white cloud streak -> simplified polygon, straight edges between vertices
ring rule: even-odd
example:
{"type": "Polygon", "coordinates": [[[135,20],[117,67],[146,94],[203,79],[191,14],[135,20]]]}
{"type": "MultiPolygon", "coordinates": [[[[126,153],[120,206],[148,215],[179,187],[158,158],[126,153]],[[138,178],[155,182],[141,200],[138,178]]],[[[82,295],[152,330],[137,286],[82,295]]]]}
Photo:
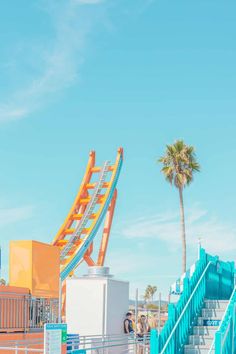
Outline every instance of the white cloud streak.
{"type": "MultiPolygon", "coordinates": [[[[38,61],[39,71],[43,62],[44,69],[38,77],[33,77],[27,87],[21,87],[20,91],[15,92],[3,102],[0,102],[0,122],[22,119],[42,106],[57,93],[70,86],[78,79],[79,70],[80,66],[83,61],[85,44],[88,34],[93,26],[94,17],[92,11],[84,10],[85,6],[80,6],[88,4],[97,6],[102,1],[94,0],[69,0],[58,3],[53,1],[48,2],[46,10],[48,12],[55,31],[49,38],[50,41],[53,36],[55,41],[42,44],[43,49],[40,53],[41,56],[38,61]]],[[[32,49],[32,44],[29,44],[29,53],[32,49]]]]}
{"type": "Polygon", "coordinates": [[[74,1],[80,4],[89,5],[99,4],[103,2],[103,0],[76,0],[74,1]]]}
{"type": "MultiPolygon", "coordinates": [[[[107,262],[111,267],[111,272],[122,279],[130,280],[131,297],[133,298],[137,287],[142,295],[147,284],[157,284],[159,289],[163,292],[163,296],[167,298],[169,286],[181,275],[180,260],[181,249],[179,212],[168,210],[161,213],[139,217],[126,221],[121,227],[121,225],[112,233],[117,235],[124,245],[128,242],[129,246],[121,249],[112,249],[108,254],[107,262]],[[167,247],[163,247],[164,242],[167,247]],[[171,265],[171,261],[176,266],[171,265]]],[[[219,221],[219,219],[209,214],[207,210],[201,208],[196,204],[194,207],[186,210],[186,224],[187,242],[189,254],[188,258],[192,260],[189,265],[196,260],[198,238],[201,238],[202,244],[208,253],[219,255],[221,259],[231,261],[235,259],[236,243],[236,226],[219,221]]]]}
{"type": "Polygon", "coordinates": [[[0,208],[0,227],[3,227],[12,224],[30,219],[33,215],[33,213],[34,207],[30,206],[20,206],[22,207],[6,208],[0,208]]]}
{"type": "MultiPolygon", "coordinates": [[[[186,228],[188,245],[195,248],[198,238],[201,238],[204,247],[210,252],[219,254],[219,255],[227,253],[231,254],[236,251],[236,225],[229,225],[212,216],[205,210],[195,207],[186,211],[186,228]]],[[[136,220],[132,220],[119,231],[124,237],[132,239],[132,238],[153,239],[159,240],[167,243],[171,248],[180,246],[180,229],[179,216],[177,213],[168,211],[163,213],[149,216],[145,218],[137,218],[136,220]]]]}

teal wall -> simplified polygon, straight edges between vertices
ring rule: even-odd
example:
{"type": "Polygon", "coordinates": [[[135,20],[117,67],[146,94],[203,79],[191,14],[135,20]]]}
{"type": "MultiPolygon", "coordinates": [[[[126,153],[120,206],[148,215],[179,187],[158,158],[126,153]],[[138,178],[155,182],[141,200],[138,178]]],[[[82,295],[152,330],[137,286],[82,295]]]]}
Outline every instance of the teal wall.
{"type": "Polygon", "coordinates": [[[218,257],[213,257],[207,254],[208,261],[213,261],[213,263],[210,267],[207,274],[206,289],[206,298],[211,299],[228,300],[232,293],[234,287],[234,283],[235,267],[234,262],[226,262],[220,261],[218,257]]]}

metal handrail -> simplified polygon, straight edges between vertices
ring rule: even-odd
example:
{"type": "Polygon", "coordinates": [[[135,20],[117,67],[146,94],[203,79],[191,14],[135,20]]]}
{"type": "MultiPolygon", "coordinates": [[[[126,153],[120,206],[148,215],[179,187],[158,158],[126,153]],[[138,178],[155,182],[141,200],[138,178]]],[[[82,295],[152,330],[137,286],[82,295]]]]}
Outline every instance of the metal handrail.
{"type": "MultiPolygon", "coordinates": [[[[26,339],[20,339],[16,340],[2,340],[1,339],[0,344],[7,345],[7,346],[10,345],[25,345],[26,343],[26,339]]],[[[38,345],[43,344],[43,339],[39,340],[37,339],[33,340],[35,339],[28,339],[27,341],[27,345],[38,345]]]]}
{"type": "MultiPolygon", "coordinates": [[[[220,331],[223,325],[224,320],[226,317],[229,307],[231,304],[231,302],[236,292],[236,286],[235,286],[230,298],[227,306],[223,316],[219,327],[217,331],[217,332],[220,331]]],[[[212,353],[213,349],[214,349],[215,341],[215,336],[209,351],[208,354],[212,353]]]]}
{"type": "MultiPolygon", "coordinates": [[[[139,337],[135,334],[132,335],[128,334],[124,334],[116,335],[118,334],[114,335],[106,335],[102,336],[102,335],[87,336],[83,336],[77,337],[78,336],[71,337],[67,339],[67,343],[74,342],[76,341],[81,343],[81,342],[85,343],[93,341],[94,344],[95,340],[97,342],[101,342],[101,341],[105,342],[109,342],[120,341],[128,338],[129,340],[133,340],[136,338],[142,338],[140,337],[139,337]]],[[[150,338],[150,334],[144,334],[145,338],[150,338]]]]}
{"type": "MultiPolygon", "coordinates": [[[[106,335],[104,339],[101,335],[87,336],[80,337],[78,340],[76,337],[67,340],[67,345],[73,348],[67,352],[72,354],[74,350],[77,350],[72,347],[80,345],[85,348],[86,346],[86,351],[88,351],[118,347],[123,347],[126,345],[142,345],[145,350],[148,349],[149,345],[150,334],[145,335],[141,338],[137,337],[135,334],[132,336],[124,334],[117,334],[113,335],[106,335]],[[86,339],[87,337],[88,341],[81,341],[81,338],[86,339]]],[[[43,349],[30,348],[27,346],[22,347],[23,343],[15,343],[14,346],[0,346],[0,352],[6,350],[11,351],[15,353],[21,352],[30,353],[30,352],[35,353],[43,353],[43,349]]],[[[33,345],[33,343],[30,344],[33,345]]]]}
{"type": "Polygon", "coordinates": [[[131,335],[127,334],[128,335],[124,334],[122,335],[117,335],[111,336],[110,340],[108,334],[106,339],[103,339],[102,336],[93,336],[95,337],[94,341],[91,337],[86,341],[81,341],[78,339],[74,341],[72,340],[67,341],[67,346],[72,348],[68,349],[67,350],[68,353],[73,353],[76,348],[79,345],[82,350],[82,348],[88,351],[103,349],[106,349],[116,347],[123,347],[127,345],[130,346],[134,345],[135,346],[142,346],[142,347],[145,351],[149,348],[150,338],[150,334],[145,334],[142,339],[135,334],[131,335]]]}
{"type": "Polygon", "coordinates": [[[224,319],[226,316],[228,309],[231,304],[231,302],[236,292],[236,285],[233,290],[232,294],[229,300],[229,302],[222,318],[221,325],[220,323],[219,330],[221,330],[221,327],[222,329],[224,319]]]}
{"type": "Polygon", "coordinates": [[[4,350],[13,351],[16,353],[18,353],[18,351],[21,351],[26,353],[35,352],[39,353],[43,353],[43,350],[41,349],[30,348],[24,347],[26,348],[14,347],[0,347],[0,351],[4,350]]]}
{"type": "MultiPolygon", "coordinates": [[[[11,297],[7,296],[9,297],[6,298],[11,299],[9,298],[14,299],[17,297],[29,297],[32,295],[24,293],[9,292],[1,291],[2,290],[0,287],[0,294],[3,295],[11,295],[11,297]]],[[[3,288],[5,286],[4,284],[3,288]]],[[[7,288],[7,285],[6,286],[7,288]]]]}
{"type": "Polygon", "coordinates": [[[207,271],[209,267],[212,263],[210,260],[205,268],[205,269],[195,287],[190,297],[185,306],[173,329],[169,336],[167,341],[166,341],[165,345],[162,350],[161,353],[162,354],[164,353],[167,347],[175,332],[180,322],[180,321],[185,313],[193,297],[199,286],[207,271]]]}

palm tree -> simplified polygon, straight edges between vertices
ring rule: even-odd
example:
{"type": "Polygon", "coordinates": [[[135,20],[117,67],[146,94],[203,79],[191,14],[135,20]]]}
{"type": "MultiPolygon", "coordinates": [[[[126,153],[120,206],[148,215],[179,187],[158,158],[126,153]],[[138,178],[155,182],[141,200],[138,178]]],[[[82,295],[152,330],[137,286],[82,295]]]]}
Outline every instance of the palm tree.
{"type": "Polygon", "coordinates": [[[152,302],[153,304],[153,299],[155,294],[157,290],[157,287],[155,286],[150,286],[150,290],[149,290],[151,298],[152,298],[152,302]]]}
{"type": "Polygon", "coordinates": [[[180,206],[181,231],[182,245],[182,273],[186,272],[186,244],[185,221],[184,211],[183,194],[183,190],[185,186],[190,184],[193,180],[193,173],[200,170],[200,166],[196,160],[195,151],[194,147],[186,145],[183,140],[178,140],[172,145],[166,145],[166,150],[165,155],[158,160],[163,166],[161,170],[165,177],[168,182],[175,185],[179,192],[180,206]]]}
{"type": "Polygon", "coordinates": [[[154,286],[148,285],[145,291],[145,293],[143,297],[146,302],[150,301],[151,298],[152,300],[153,303],[153,299],[155,292],[156,294],[157,288],[158,287],[154,286]]]}
{"type": "Polygon", "coordinates": [[[6,283],[5,279],[1,278],[0,279],[0,285],[5,286],[6,284],[6,283]]]}
{"type": "Polygon", "coordinates": [[[151,296],[150,291],[150,286],[149,284],[145,290],[144,297],[143,295],[144,300],[146,303],[150,300],[151,296]]]}

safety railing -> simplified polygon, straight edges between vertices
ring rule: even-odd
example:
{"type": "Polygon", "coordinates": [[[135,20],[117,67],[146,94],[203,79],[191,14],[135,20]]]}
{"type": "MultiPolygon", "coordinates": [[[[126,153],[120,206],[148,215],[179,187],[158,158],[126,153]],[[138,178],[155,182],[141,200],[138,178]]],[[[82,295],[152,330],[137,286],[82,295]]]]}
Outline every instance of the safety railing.
{"type": "Polygon", "coordinates": [[[43,323],[53,323],[57,321],[58,315],[58,299],[33,298],[29,295],[24,295],[16,293],[9,293],[0,291],[0,332],[17,331],[25,331],[31,329],[38,329],[43,328],[43,323]]]}
{"type": "Polygon", "coordinates": [[[215,338],[213,342],[209,351],[209,354],[214,352],[216,354],[234,354],[236,350],[236,285],[230,299],[219,328],[215,335],[215,338]]]}
{"type": "Polygon", "coordinates": [[[0,346],[0,354],[2,353],[4,354],[8,353],[17,354],[23,353],[26,354],[35,353],[39,353],[43,354],[44,353],[43,349],[39,349],[24,347],[14,346],[16,347],[9,346],[11,347],[4,346],[6,347],[0,346]]]}
{"type": "Polygon", "coordinates": [[[219,260],[219,257],[206,254],[205,250],[201,248],[200,258],[196,263],[196,268],[191,278],[184,278],[183,291],[177,304],[170,304],[168,312],[168,320],[160,334],[159,334],[154,329],[151,334],[151,354],[163,353],[161,354],[170,354],[183,351],[183,348],[187,341],[188,337],[191,332],[191,328],[195,325],[196,321],[204,302],[204,298],[212,299],[225,300],[229,299],[232,293],[234,286],[234,279],[235,267],[233,262],[223,262],[219,260]]]}
{"type": "Polygon", "coordinates": [[[94,336],[70,337],[67,341],[67,354],[74,354],[78,353],[78,350],[84,350],[85,353],[98,354],[127,353],[137,353],[148,354],[150,351],[150,335],[144,335],[143,337],[139,337],[135,335],[108,335],[104,336],[94,336]]]}
{"type": "Polygon", "coordinates": [[[203,304],[206,291],[206,284],[207,270],[209,269],[211,262],[207,260],[207,256],[204,250],[202,248],[200,258],[197,262],[195,271],[190,279],[184,278],[183,291],[177,304],[169,304],[168,319],[163,329],[159,335],[154,329],[151,335],[151,354],[163,353],[168,354],[176,353],[182,348],[185,343],[192,325],[193,326],[203,304]]]}
{"type": "MultiPolygon", "coordinates": [[[[74,354],[81,353],[82,349],[85,353],[96,354],[118,354],[116,353],[123,354],[150,354],[150,336],[149,334],[139,337],[135,335],[107,335],[81,336],[73,335],[68,338],[67,343],[67,354],[74,354]]],[[[0,349],[0,353],[11,353],[15,354],[26,353],[28,354],[33,353],[43,353],[43,342],[37,342],[32,341],[27,343],[27,344],[23,341],[13,342],[9,341],[7,342],[1,343],[0,349]],[[37,347],[42,347],[42,349],[35,348],[37,344],[37,347]]]]}
{"type": "Polygon", "coordinates": [[[43,346],[44,341],[42,335],[42,338],[28,339],[22,339],[14,340],[16,339],[6,340],[2,340],[0,337],[0,346],[15,347],[15,346],[20,347],[30,347],[43,346]]]}
{"type": "MultiPolygon", "coordinates": [[[[186,298],[190,297],[175,324],[173,329],[162,350],[161,349],[161,354],[168,353],[173,353],[178,351],[184,344],[191,328],[194,324],[195,319],[196,319],[199,312],[202,307],[205,296],[206,288],[206,273],[211,263],[209,262],[206,267],[194,289],[191,294],[191,287],[189,284],[189,279],[185,279],[184,289],[186,298]]],[[[173,310],[173,317],[176,317],[173,310]]],[[[177,305],[176,312],[179,310],[177,305]]],[[[175,307],[172,309],[175,310],[175,307]]]]}
{"type": "Polygon", "coordinates": [[[28,339],[8,340],[2,340],[1,338],[0,345],[0,354],[2,353],[6,354],[7,353],[25,353],[29,354],[34,352],[43,353],[43,345],[44,347],[43,336],[42,338],[28,339]]]}

